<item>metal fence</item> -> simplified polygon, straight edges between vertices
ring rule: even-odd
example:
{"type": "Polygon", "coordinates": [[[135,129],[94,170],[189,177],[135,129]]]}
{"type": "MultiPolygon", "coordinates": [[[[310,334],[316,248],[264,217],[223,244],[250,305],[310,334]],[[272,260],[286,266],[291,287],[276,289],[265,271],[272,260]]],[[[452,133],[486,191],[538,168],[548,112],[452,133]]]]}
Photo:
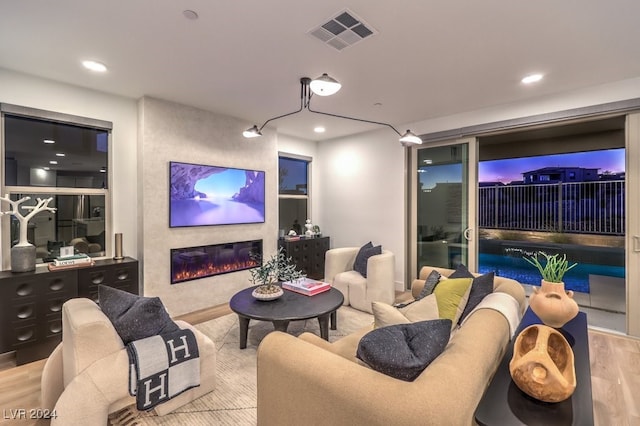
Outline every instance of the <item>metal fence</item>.
{"type": "Polygon", "coordinates": [[[516,185],[485,187],[479,188],[479,227],[490,228],[554,232],[583,233],[614,235],[625,235],[625,181],[604,181],[602,182],[587,182],[529,185],[516,185]]]}

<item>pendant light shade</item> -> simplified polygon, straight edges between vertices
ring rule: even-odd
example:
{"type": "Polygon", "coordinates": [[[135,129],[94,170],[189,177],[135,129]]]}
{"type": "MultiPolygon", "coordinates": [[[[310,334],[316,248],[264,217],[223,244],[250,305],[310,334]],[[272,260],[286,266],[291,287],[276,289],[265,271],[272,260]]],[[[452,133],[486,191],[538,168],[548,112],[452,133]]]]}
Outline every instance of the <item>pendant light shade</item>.
{"type": "Polygon", "coordinates": [[[403,146],[407,146],[418,145],[422,144],[422,139],[409,130],[407,130],[404,135],[401,136],[399,140],[403,146]]]}
{"type": "Polygon", "coordinates": [[[243,136],[246,138],[253,138],[262,136],[261,132],[260,131],[255,124],[254,126],[244,131],[243,132],[243,136]]]}
{"type": "Polygon", "coordinates": [[[341,88],[341,84],[326,73],[323,73],[322,76],[315,79],[310,82],[310,88],[313,93],[320,96],[329,96],[334,94],[338,92],[341,88]]]}

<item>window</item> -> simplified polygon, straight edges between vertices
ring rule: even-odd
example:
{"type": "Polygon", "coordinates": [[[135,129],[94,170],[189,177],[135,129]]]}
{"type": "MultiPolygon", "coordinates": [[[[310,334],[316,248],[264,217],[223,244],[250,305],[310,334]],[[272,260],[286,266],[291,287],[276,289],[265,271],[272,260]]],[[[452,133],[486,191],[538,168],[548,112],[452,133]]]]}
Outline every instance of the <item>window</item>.
{"type": "MultiPolygon", "coordinates": [[[[52,198],[47,206],[56,208],[56,213],[40,212],[30,220],[27,235],[28,241],[36,246],[37,262],[47,262],[58,256],[60,247],[73,246],[76,252],[98,257],[107,255],[106,236],[109,229],[109,192],[108,157],[111,123],[3,104],[1,108],[2,114],[2,131],[4,138],[2,169],[2,194],[7,194],[13,200],[29,197],[21,206],[35,205],[36,199],[52,198]]],[[[17,219],[12,216],[3,223],[2,251],[6,254],[17,241],[19,229],[17,219]]],[[[4,256],[4,268],[8,267],[8,256],[4,256]]]]}
{"type": "Polygon", "coordinates": [[[279,226],[280,234],[287,234],[290,230],[294,230],[298,234],[304,233],[304,224],[306,220],[310,216],[309,201],[309,178],[311,163],[311,159],[307,157],[293,156],[286,154],[282,154],[279,158],[279,226]]]}

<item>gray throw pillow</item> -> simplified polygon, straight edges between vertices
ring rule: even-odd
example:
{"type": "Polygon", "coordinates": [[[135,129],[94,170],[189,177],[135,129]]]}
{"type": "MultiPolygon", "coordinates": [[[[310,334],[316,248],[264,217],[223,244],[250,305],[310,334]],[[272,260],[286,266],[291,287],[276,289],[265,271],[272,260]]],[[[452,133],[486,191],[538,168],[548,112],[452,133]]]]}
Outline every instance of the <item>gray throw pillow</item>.
{"type": "Polygon", "coordinates": [[[159,297],[144,297],[104,285],[99,285],[98,290],[100,308],[109,319],[126,346],[130,342],[155,335],[178,331],[179,327],[172,321],[159,297]]]}
{"type": "Polygon", "coordinates": [[[363,277],[367,278],[367,263],[370,256],[382,254],[382,250],[380,245],[374,247],[372,243],[370,242],[360,248],[355,260],[354,265],[354,270],[360,273],[363,277]]]}
{"type": "Polygon", "coordinates": [[[375,329],[363,336],[358,345],[356,356],[374,370],[398,379],[406,381],[414,381],[433,360],[443,352],[449,340],[452,323],[450,319],[438,319],[405,324],[393,325],[375,329]]]}
{"type": "Polygon", "coordinates": [[[459,265],[456,270],[448,278],[473,278],[468,300],[464,310],[463,311],[458,322],[459,325],[467,315],[481,302],[484,297],[493,292],[495,273],[493,271],[477,277],[472,274],[465,265],[459,265]]]}
{"type": "Polygon", "coordinates": [[[419,295],[415,299],[416,301],[421,299],[433,293],[433,292],[441,277],[441,274],[437,271],[433,270],[428,276],[425,281],[425,284],[419,295]]]}

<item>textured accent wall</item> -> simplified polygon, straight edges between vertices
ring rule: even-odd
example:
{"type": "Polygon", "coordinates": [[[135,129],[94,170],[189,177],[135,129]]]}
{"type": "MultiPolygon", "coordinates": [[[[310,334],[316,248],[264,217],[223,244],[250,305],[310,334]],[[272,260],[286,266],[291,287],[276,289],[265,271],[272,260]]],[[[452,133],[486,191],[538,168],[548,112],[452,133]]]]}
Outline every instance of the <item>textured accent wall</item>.
{"type": "Polygon", "coordinates": [[[277,150],[275,134],[266,130],[262,138],[246,139],[242,136],[242,130],[250,126],[247,122],[179,104],[144,96],[138,103],[139,127],[138,174],[139,193],[138,224],[140,248],[138,258],[142,264],[144,296],[160,296],[171,315],[178,315],[228,302],[232,294],[249,285],[250,271],[242,271],[170,285],[170,249],[193,246],[262,239],[265,257],[275,253],[277,245],[277,150]],[[181,228],[169,228],[169,161],[174,161],[266,171],[266,202],[265,223],[181,228]]]}

